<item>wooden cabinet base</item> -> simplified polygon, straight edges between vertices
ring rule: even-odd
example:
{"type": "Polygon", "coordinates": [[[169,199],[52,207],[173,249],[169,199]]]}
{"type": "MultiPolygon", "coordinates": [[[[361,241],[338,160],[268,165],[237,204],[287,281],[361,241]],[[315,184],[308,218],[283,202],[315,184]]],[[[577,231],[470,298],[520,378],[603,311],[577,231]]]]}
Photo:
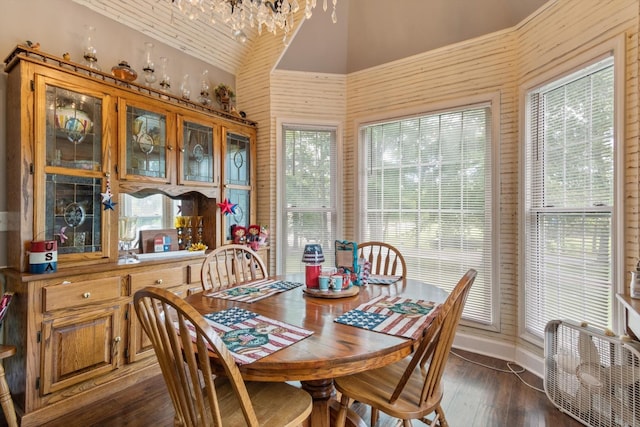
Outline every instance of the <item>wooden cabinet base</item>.
{"type": "Polygon", "coordinates": [[[180,260],[165,261],[157,260],[128,265],[114,264],[69,268],[55,273],[38,275],[21,273],[12,269],[2,270],[7,290],[15,293],[5,322],[11,328],[3,328],[5,343],[16,347],[16,354],[4,360],[7,381],[15,406],[23,425],[39,425],[118,392],[135,383],[160,372],[154,354],[137,326],[137,318],[132,306],[133,293],[142,286],[157,286],[169,289],[181,296],[187,296],[189,289],[201,288],[199,278],[188,273],[195,264],[202,263],[203,256],[180,260]]]}
{"type": "Polygon", "coordinates": [[[97,385],[89,390],[78,394],[72,397],[46,406],[38,410],[25,414],[20,412],[20,408],[18,408],[18,413],[21,427],[39,426],[56,418],[69,413],[78,408],[86,406],[111,395],[121,392],[134,384],[157,375],[162,375],[159,367],[156,362],[147,367],[141,368],[137,368],[126,375],[120,377],[116,380],[103,384],[97,385]]]}

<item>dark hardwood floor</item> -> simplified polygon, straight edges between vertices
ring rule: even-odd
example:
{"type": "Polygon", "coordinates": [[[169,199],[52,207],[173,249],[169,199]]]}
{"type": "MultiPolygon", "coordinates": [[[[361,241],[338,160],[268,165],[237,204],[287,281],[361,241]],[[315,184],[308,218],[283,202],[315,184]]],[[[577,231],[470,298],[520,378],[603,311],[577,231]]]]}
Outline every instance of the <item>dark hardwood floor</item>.
{"type": "MultiPolygon", "coordinates": [[[[518,379],[514,374],[497,371],[472,363],[451,353],[443,378],[445,390],[443,406],[447,419],[451,427],[492,426],[490,427],[551,426],[577,427],[582,425],[567,415],[560,412],[548,399],[544,393],[530,388],[518,379]]],[[[158,376],[133,387],[127,392],[104,400],[88,408],[70,413],[45,425],[49,427],[88,427],[93,426],[108,427],[139,426],[168,427],[173,426],[173,408],[162,378],[158,376]]],[[[475,361],[506,371],[507,367],[504,361],[455,350],[458,354],[475,361]]],[[[521,375],[523,379],[538,388],[543,389],[542,380],[532,374],[526,372],[521,375]]],[[[395,427],[398,421],[381,414],[378,427],[395,427]]],[[[367,407],[356,403],[353,408],[369,423],[369,412],[367,407]]],[[[425,425],[414,421],[414,426],[425,425]]]]}

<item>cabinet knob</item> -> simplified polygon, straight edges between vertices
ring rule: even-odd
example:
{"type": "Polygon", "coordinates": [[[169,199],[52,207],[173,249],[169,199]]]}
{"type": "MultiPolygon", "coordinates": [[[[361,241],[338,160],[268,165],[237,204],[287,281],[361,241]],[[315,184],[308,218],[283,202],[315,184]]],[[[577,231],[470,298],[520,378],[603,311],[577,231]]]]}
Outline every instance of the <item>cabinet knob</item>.
{"type": "Polygon", "coordinates": [[[115,344],[116,343],[119,343],[121,341],[121,337],[120,336],[116,336],[114,339],[115,344]]]}
{"type": "Polygon", "coordinates": [[[167,148],[169,151],[173,151],[173,146],[169,145],[168,144],[167,148]]]}
{"type": "Polygon", "coordinates": [[[163,280],[161,279],[157,279],[156,282],[157,285],[161,285],[163,282],[163,280]]]}
{"type": "Polygon", "coordinates": [[[185,152],[185,149],[184,148],[180,148],[180,152],[183,153],[185,152]]]}
{"type": "Polygon", "coordinates": [[[86,292],[83,294],[83,298],[87,299],[90,298],[91,295],[90,292],[86,292]]]}

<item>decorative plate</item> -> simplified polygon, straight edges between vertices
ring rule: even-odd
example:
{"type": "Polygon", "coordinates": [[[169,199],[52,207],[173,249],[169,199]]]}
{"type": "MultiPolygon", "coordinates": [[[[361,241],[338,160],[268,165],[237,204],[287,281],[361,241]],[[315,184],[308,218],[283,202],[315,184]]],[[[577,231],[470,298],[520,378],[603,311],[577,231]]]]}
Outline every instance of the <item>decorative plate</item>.
{"type": "Polygon", "coordinates": [[[154,146],[154,142],[153,138],[147,133],[145,132],[138,135],[138,142],[137,140],[140,150],[145,154],[150,154],[153,150],[154,146]]]}
{"type": "Polygon", "coordinates": [[[203,145],[198,144],[196,145],[195,145],[192,151],[193,151],[193,155],[195,159],[197,162],[201,162],[203,160],[204,156],[204,150],[202,146],[203,145]]]}
{"type": "Polygon", "coordinates": [[[81,110],[69,107],[57,109],[55,116],[56,127],[66,133],[68,140],[74,144],[78,144],[82,142],[86,136],[93,129],[93,124],[88,114],[81,110]]]}
{"type": "Polygon", "coordinates": [[[86,217],[85,211],[83,207],[77,203],[74,202],[69,204],[65,207],[64,214],[64,219],[67,224],[72,227],[76,227],[82,224],[86,217]]]}

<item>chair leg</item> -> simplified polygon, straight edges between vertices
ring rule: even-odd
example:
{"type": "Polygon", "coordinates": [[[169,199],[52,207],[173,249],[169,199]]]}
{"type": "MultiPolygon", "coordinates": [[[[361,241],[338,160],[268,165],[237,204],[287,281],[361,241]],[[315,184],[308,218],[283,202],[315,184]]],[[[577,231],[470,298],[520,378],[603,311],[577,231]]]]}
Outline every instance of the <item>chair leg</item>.
{"type": "Polygon", "coordinates": [[[439,405],[438,405],[435,410],[436,416],[439,420],[438,426],[442,427],[448,427],[448,424],[445,417],[444,412],[441,406],[439,405]]]}
{"type": "Polygon", "coordinates": [[[335,427],[345,427],[346,421],[347,411],[349,406],[350,400],[348,396],[342,394],[340,401],[340,406],[338,414],[336,416],[335,423],[335,427]]]}
{"type": "Polygon", "coordinates": [[[371,414],[370,423],[371,427],[373,427],[377,424],[379,417],[379,410],[376,408],[371,407],[371,414]]]}
{"type": "Polygon", "coordinates": [[[412,421],[407,419],[403,420],[403,427],[412,427],[412,421]]]}
{"type": "Polygon", "coordinates": [[[18,427],[17,419],[13,403],[8,385],[6,381],[5,372],[2,363],[0,363],[0,403],[8,425],[10,427],[18,427]]]}

